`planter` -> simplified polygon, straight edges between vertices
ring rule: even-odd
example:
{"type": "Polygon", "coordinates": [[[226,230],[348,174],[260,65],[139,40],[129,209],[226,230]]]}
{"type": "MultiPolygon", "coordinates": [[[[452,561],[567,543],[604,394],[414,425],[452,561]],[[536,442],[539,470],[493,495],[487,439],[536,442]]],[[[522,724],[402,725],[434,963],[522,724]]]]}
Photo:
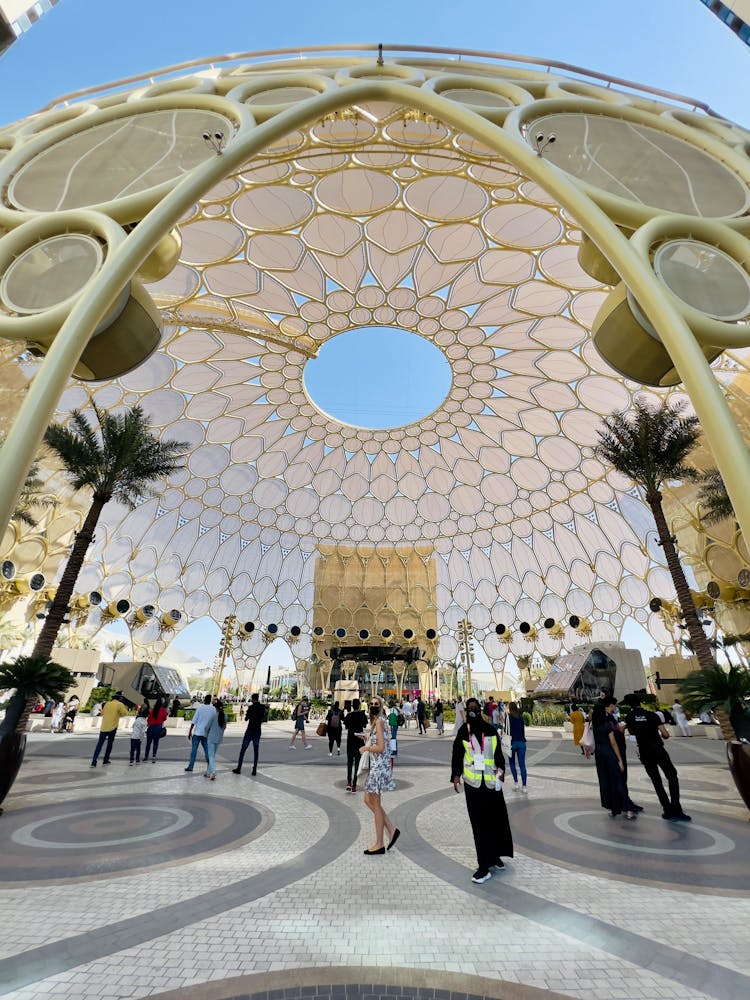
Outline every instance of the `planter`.
{"type": "Polygon", "coordinates": [[[26,746],[26,735],[13,732],[5,735],[0,741],[0,804],[4,801],[14,782],[23,760],[26,746]]]}
{"type": "Polygon", "coordinates": [[[734,741],[727,744],[727,754],[729,766],[736,786],[746,806],[750,811],[750,744],[734,741]]]}

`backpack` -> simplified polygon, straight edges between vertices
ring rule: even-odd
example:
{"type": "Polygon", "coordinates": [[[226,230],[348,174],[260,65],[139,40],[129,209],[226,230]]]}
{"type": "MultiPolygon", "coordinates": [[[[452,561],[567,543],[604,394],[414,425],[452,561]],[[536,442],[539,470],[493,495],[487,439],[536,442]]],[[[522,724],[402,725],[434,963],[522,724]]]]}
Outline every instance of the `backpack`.
{"type": "Polygon", "coordinates": [[[329,724],[331,728],[339,729],[341,725],[341,713],[337,710],[332,710],[329,724]]]}
{"type": "Polygon", "coordinates": [[[395,708],[392,708],[388,717],[389,726],[393,727],[398,725],[398,714],[395,708]]]}

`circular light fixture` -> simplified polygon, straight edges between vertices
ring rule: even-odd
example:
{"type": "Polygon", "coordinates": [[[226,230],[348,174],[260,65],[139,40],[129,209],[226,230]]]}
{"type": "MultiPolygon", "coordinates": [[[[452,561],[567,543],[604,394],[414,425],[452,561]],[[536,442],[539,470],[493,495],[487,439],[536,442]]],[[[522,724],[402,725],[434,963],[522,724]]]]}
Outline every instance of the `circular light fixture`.
{"type": "Polygon", "coordinates": [[[720,321],[731,322],[746,319],[750,313],[750,276],[740,265],[721,249],[693,239],[669,240],[659,246],[654,256],[654,270],[669,289],[686,304],[720,321]]]}

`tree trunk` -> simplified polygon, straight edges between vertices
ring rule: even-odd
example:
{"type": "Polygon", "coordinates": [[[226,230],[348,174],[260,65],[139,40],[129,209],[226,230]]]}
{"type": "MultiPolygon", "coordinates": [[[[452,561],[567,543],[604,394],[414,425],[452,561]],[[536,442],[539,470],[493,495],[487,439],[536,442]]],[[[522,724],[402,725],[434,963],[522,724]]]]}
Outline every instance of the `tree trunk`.
{"type": "Polygon", "coordinates": [[[714,710],[714,714],[719,725],[723,739],[728,743],[730,743],[737,739],[733,726],[731,724],[729,716],[726,710],[723,706],[716,706],[714,710]]]}
{"type": "Polygon", "coordinates": [[[39,697],[35,694],[26,698],[24,706],[16,726],[15,732],[19,734],[25,733],[30,715],[36,705],[38,698],[39,697]]]}
{"type": "Polygon", "coordinates": [[[672,578],[694,651],[701,669],[708,669],[714,666],[716,662],[700,622],[675,546],[673,538],[669,530],[663,510],[661,492],[646,493],[646,499],[652,511],[670,574],[672,578]]]}
{"type": "Polygon", "coordinates": [[[70,602],[76,582],[103,508],[109,498],[94,493],[92,505],[80,530],[76,535],[74,544],[55,596],[31,655],[35,657],[51,657],[53,646],[68,611],[70,602]]]}

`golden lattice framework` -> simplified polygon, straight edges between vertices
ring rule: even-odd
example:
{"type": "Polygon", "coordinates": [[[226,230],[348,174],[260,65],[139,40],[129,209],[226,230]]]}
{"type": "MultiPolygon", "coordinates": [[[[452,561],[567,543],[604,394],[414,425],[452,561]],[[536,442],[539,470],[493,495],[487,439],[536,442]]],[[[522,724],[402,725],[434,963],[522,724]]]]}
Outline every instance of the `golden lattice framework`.
{"type": "MultiPolygon", "coordinates": [[[[631,615],[663,645],[672,641],[660,618],[648,611],[649,596],[674,594],[648,511],[635,490],[593,455],[601,416],[630,406],[636,390],[658,399],[679,389],[643,390],[614,371],[595,349],[590,330],[610,288],[580,266],[581,229],[541,187],[468,134],[402,102],[370,99],[290,132],[228,174],[184,214],[170,243],[180,258],[163,278],[146,284],[165,321],[159,347],[139,368],[104,383],[71,382],[58,407],[59,420],[76,407],[143,406],[161,433],[190,442],[187,468],[132,512],[108,506],[78,587],[185,612],[180,626],[206,615],[219,622],[230,614],[260,625],[241,644],[249,663],[261,652],[271,623],[283,637],[296,627],[295,657],[312,654],[315,566],[338,546],[364,546],[369,554],[431,552],[439,655],[454,660],[458,622],[468,616],[491,661],[503,660],[508,648],[493,626],[578,616],[592,623],[592,639],[615,640],[631,615]],[[344,425],[318,409],[305,391],[304,366],[332,336],[370,325],[399,327],[424,337],[441,350],[451,365],[452,385],[443,403],[421,421],[385,431],[344,425]]],[[[603,154],[589,177],[596,201],[627,229],[661,213],[744,218],[750,199],[745,129],[651,94],[504,64],[408,56],[378,64],[370,57],[322,55],[303,62],[232,62],[67,102],[0,131],[4,192],[0,223],[10,232],[28,217],[96,207],[120,224],[135,223],[183,173],[215,153],[200,135],[205,129],[222,144],[302,101],[368,79],[393,79],[468,108],[537,145],[536,122],[591,124],[601,117],[625,145],[659,160],[664,187],[609,182],[603,154]]],[[[747,350],[736,348],[714,361],[715,376],[727,387],[747,371],[747,350]]],[[[32,376],[38,363],[29,354],[3,361],[0,380],[32,376]]],[[[552,655],[576,639],[571,629],[554,638],[538,629],[539,651],[552,655]]],[[[561,141],[542,154],[572,162],[561,141]]],[[[518,655],[530,651],[517,634],[510,646],[518,655]]]]}

